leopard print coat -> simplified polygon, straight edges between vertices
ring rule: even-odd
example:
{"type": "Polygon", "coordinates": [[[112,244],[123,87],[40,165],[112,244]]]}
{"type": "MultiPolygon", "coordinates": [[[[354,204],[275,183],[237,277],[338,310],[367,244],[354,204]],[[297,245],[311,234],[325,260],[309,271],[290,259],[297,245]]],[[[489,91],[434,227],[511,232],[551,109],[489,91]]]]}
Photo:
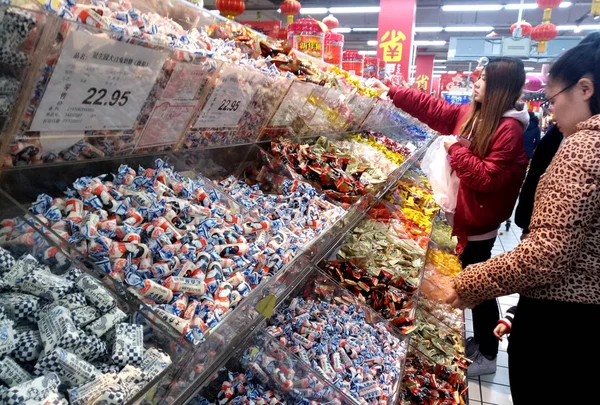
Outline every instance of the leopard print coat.
{"type": "Polygon", "coordinates": [[[514,250],[481,263],[470,266],[455,278],[455,290],[465,305],[471,307],[487,299],[515,293],[534,298],[600,305],[600,115],[597,115],[577,125],[577,132],[564,141],[545,174],[541,178],[536,192],[534,208],[529,237],[520,243],[514,250]]]}

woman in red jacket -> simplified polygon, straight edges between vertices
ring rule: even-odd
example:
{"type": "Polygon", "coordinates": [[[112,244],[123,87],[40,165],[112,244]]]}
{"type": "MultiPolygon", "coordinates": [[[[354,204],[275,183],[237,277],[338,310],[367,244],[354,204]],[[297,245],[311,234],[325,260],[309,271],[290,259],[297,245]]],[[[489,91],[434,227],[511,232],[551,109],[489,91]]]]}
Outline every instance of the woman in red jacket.
{"type": "MultiPolygon", "coordinates": [[[[525,82],[525,73],[522,60],[503,57],[489,60],[474,87],[474,102],[472,106],[451,105],[442,100],[414,89],[404,88],[391,88],[388,93],[396,106],[443,134],[456,135],[461,137],[448,137],[446,144],[451,167],[460,179],[455,215],[448,217],[453,226],[453,234],[459,238],[458,250],[464,267],[489,259],[501,224],[510,218],[526,173],[528,159],[524,149],[523,134],[528,125],[529,117],[526,110],[519,111],[516,106],[525,82]]],[[[496,369],[496,358],[498,350],[498,341],[492,333],[499,319],[499,311],[496,299],[485,301],[473,308],[474,338],[467,341],[467,354],[474,360],[468,371],[469,376],[494,373],[496,369]]]]}

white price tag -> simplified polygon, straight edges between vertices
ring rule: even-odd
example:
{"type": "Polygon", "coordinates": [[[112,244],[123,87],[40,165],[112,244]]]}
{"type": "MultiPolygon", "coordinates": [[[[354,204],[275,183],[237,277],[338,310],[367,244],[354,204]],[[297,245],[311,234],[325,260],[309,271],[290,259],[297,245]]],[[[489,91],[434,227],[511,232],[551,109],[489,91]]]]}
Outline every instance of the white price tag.
{"type": "Polygon", "coordinates": [[[232,65],[228,65],[223,67],[220,80],[203,109],[193,128],[212,128],[233,127],[237,126],[244,112],[247,108],[254,95],[259,80],[256,80],[256,74],[243,70],[232,65]]]}
{"type": "Polygon", "coordinates": [[[71,31],[62,50],[61,54],[30,127],[30,131],[66,131],[131,129],[158,76],[168,54],[159,51],[132,45],[78,31],[71,31]]]}
{"type": "Polygon", "coordinates": [[[417,145],[416,147],[412,142],[409,142],[405,145],[406,147],[411,153],[415,151],[417,149],[417,145]]]}

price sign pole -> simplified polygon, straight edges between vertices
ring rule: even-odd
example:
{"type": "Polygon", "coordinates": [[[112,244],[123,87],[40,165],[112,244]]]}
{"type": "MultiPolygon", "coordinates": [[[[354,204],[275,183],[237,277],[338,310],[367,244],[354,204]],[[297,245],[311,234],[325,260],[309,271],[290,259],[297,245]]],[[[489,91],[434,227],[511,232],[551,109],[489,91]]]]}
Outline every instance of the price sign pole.
{"type": "Polygon", "coordinates": [[[167,57],[167,53],[160,51],[132,45],[78,31],[71,31],[62,50],[61,54],[31,125],[29,131],[71,131],[94,130],[118,130],[131,129],[147,98],[167,57]]]}

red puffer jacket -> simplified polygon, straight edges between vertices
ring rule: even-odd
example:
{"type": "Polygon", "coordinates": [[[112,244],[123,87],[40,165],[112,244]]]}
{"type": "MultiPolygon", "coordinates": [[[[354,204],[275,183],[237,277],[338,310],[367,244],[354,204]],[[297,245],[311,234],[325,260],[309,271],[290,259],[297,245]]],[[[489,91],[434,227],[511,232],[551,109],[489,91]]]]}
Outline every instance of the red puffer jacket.
{"type": "MultiPolygon", "coordinates": [[[[506,113],[493,136],[486,156],[480,157],[468,148],[457,143],[449,147],[450,165],[460,180],[453,230],[453,234],[459,237],[459,252],[463,250],[469,236],[483,235],[498,229],[500,225],[510,217],[519,194],[522,183],[525,177],[528,161],[524,148],[523,133],[527,126],[529,118],[526,111],[520,112],[514,110],[506,113]]],[[[459,106],[449,104],[442,100],[414,89],[400,88],[392,88],[388,94],[393,99],[395,106],[399,108],[428,125],[433,129],[443,134],[459,134],[460,128],[472,107],[468,105],[459,106]]]]}

